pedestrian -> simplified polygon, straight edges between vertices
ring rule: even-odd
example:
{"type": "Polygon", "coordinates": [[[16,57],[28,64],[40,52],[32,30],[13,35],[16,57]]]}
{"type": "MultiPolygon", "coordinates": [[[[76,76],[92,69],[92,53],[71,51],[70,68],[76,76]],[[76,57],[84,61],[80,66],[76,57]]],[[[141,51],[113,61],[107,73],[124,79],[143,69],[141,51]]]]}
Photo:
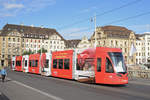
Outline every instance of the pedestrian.
{"type": "Polygon", "coordinates": [[[2,81],[3,83],[7,74],[5,67],[2,67],[1,72],[2,81]]]}

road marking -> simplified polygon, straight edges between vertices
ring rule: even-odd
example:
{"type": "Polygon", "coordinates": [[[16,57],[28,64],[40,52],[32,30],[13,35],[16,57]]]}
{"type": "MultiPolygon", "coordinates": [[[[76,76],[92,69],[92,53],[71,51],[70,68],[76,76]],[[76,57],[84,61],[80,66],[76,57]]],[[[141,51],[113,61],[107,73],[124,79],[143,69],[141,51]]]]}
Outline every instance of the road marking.
{"type": "MultiPolygon", "coordinates": [[[[53,95],[51,94],[49,94],[40,90],[37,89],[30,86],[28,86],[20,82],[12,80],[14,81],[11,81],[17,84],[25,87],[32,90],[44,95],[54,100],[65,100],[61,98],[53,95]]],[[[12,79],[8,78],[6,78],[10,80],[12,79]]]]}
{"type": "Polygon", "coordinates": [[[69,83],[76,84],[82,86],[87,86],[93,88],[102,89],[114,92],[117,92],[126,94],[130,96],[138,96],[144,98],[142,97],[149,98],[150,98],[150,95],[148,94],[142,93],[137,91],[133,91],[122,89],[117,88],[113,87],[106,86],[100,85],[90,84],[82,83],[75,81],[69,81],[61,79],[53,78],[52,79],[60,81],[68,82],[69,83]]]}

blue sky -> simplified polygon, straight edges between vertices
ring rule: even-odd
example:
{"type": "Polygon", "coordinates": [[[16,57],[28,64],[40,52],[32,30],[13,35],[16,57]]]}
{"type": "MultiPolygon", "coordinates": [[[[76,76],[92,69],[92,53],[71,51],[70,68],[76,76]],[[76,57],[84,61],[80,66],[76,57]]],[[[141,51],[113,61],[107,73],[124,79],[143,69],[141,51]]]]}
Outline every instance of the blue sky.
{"type": "Polygon", "coordinates": [[[28,26],[33,25],[37,27],[43,26],[47,28],[54,28],[66,39],[80,39],[84,36],[86,36],[89,38],[92,34],[94,30],[94,22],[91,22],[90,19],[92,17],[96,14],[97,16],[97,26],[112,25],[122,26],[126,27],[131,30],[132,30],[136,33],[141,33],[145,32],[150,31],[150,10],[149,3],[150,5],[150,0],[0,0],[0,30],[6,23],[13,24],[23,24],[28,26]],[[117,9],[115,9],[127,4],[131,2],[135,2],[119,9],[117,9]],[[127,17],[132,17],[128,20],[118,21],[119,20],[129,18],[127,17]],[[101,14],[108,11],[110,12],[103,15],[101,15],[101,14]],[[142,16],[138,17],[135,15],[139,15],[142,14],[142,16]],[[116,10],[111,11],[110,10],[111,10],[114,9],[116,10]]]}

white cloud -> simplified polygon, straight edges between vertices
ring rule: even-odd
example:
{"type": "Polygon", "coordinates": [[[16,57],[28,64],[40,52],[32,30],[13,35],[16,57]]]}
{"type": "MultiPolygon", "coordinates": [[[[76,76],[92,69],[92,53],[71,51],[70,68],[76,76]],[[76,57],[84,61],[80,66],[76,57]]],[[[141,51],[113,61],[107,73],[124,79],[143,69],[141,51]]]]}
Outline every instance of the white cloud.
{"type": "Polygon", "coordinates": [[[6,17],[15,16],[19,14],[25,13],[27,13],[25,14],[30,13],[41,10],[42,9],[48,7],[46,6],[51,6],[55,4],[56,4],[56,0],[0,0],[0,17],[6,17]]]}
{"type": "Polygon", "coordinates": [[[30,0],[29,2],[25,2],[29,5],[26,5],[26,9],[24,10],[28,13],[29,12],[34,12],[46,7],[49,6],[56,4],[56,0],[30,0]]]}
{"type": "Polygon", "coordinates": [[[4,9],[10,9],[19,8],[23,8],[25,6],[22,4],[9,4],[5,3],[4,5],[4,9]]]}

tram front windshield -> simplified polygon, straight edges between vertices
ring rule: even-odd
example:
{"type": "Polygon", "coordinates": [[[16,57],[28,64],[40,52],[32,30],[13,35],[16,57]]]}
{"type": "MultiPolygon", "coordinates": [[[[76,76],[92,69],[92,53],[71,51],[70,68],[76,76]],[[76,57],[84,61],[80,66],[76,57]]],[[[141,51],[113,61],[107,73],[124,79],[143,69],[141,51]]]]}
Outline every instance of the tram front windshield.
{"type": "Polygon", "coordinates": [[[127,73],[127,69],[124,62],[123,56],[121,52],[110,52],[108,53],[111,59],[114,66],[114,70],[118,73],[124,73],[122,74],[127,73]]]}

